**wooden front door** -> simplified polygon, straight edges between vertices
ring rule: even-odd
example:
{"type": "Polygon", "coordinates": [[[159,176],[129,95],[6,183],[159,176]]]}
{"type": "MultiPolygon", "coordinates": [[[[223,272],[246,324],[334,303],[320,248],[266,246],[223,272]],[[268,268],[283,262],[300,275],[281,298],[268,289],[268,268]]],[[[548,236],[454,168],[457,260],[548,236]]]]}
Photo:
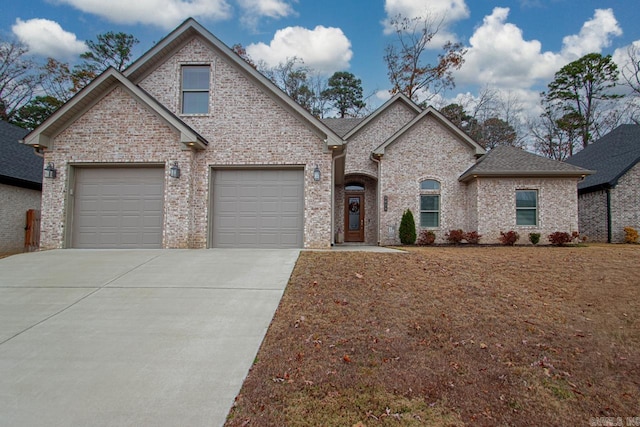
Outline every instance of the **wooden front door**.
{"type": "Polygon", "coordinates": [[[364,194],[351,194],[347,193],[345,197],[345,242],[364,242],[364,194]]]}

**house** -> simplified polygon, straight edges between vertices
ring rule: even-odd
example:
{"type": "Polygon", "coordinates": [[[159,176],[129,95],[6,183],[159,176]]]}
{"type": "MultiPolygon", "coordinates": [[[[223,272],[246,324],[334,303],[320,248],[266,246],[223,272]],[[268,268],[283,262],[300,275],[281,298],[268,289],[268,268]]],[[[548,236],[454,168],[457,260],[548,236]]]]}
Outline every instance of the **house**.
{"type": "MultiPolygon", "coordinates": [[[[488,153],[433,108],[421,109],[406,97],[397,94],[366,119],[322,120],[313,117],[193,19],[187,20],[121,73],[109,68],[24,139],[25,143],[39,149],[56,168],[57,178],[44,181],[41,245],[46,248],[151,248],[284,247],[327,248],[338,240],[383,245],[398,243],[398,226],[403,211],[409,207],[417,213],[419,227],[435,230],[441,240],[449,228],[476,229],[485,235],[485,243],[495,242],[501,230],[542,231],[573,230],[577,228],[576,182],[589,171],[555,162],[538,162],[533,170],[496,169],[464,174],[500,155],[500,150],[488,153]]],[[[521,157],[506,153],[505,160],[521,157]]]]}
{"type": "Polygon", "coordinates": [[[35,153],[33,149],[20,144],[19,140],[29,132],[24,129],[0,120],[0,253],[10,253],[23,251],[25,239],[26,214],[29,209],[39,210],[41,201],[43,159],[35,153]]]}
{"type": "Polygon", "coordinates": [[[579,225],[581,230],[591,241],[606,242],[624,242],[624,227],[632,227],[640,231],[640,125],[625,124],[620,126],[569,158],[567,163],[597,171],[578,184],[579,225]]]}

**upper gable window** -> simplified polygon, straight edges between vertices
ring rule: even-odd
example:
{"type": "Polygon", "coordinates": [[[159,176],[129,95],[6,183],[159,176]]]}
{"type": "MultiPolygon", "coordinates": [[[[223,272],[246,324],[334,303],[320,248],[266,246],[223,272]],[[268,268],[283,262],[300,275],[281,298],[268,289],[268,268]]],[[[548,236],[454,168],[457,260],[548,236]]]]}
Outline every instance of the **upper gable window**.
{"type": "Polygon", "coordinates": [[[182,66],[182,114],[207,114],[209,111],[210,66],[182,66]]]}

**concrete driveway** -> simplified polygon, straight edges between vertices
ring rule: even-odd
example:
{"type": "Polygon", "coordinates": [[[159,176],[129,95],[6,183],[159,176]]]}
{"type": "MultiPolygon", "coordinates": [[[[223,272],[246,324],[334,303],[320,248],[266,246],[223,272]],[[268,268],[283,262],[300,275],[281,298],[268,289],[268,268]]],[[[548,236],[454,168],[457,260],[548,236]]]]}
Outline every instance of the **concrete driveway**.
{"type": "Polygon", "coordinates": [[[298,255],[299,250],[58,250],[18,255],[0,260],[0,426],[221,426],[252,363],[279,302],[298,255]]]}

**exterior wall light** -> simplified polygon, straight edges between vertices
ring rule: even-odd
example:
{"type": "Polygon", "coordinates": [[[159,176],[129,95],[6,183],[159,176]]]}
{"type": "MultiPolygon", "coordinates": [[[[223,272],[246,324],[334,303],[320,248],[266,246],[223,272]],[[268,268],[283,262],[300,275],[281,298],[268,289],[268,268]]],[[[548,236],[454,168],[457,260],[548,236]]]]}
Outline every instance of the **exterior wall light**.
{"type": "Polygon", "coordinates": [[[44,171],[44,177],[47,178],[51,179],[55,179],[57,175],[57,171],[56,170],[53,162],[49,162],[45,168],[44,171]]]}
{"type": "Polygon", "coordinates": [[[181,172],[177,161],[175,161],[170,168],[170,176],[173,178],[180,178],[181,172]]]}
{"type": "Polygon", "coordinates": [[[314,181],[319,181],[321,177],[321,173],[319,168],[317,164],[313,172],[313,177],[314,181]]]}

